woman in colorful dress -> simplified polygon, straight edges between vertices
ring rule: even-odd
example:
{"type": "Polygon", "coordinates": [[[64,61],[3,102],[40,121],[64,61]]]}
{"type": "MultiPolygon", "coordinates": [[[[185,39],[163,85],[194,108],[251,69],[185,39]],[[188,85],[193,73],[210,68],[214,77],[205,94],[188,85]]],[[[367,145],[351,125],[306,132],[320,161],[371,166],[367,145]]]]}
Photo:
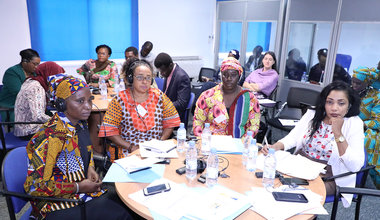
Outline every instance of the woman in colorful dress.
{"type": "Polygon", "coordinates": [[[236,138],[240,138],[248,131],[253,131],[254,136],[258,133],[260,118],[260,109],[258,101],[255,96],[250,90],[244,89],[238,85],[239,79],[241,76],[243,70],[238,60],[232,57],[227,57],[222,63],[221,67],[222,79],[222,83],[202,93],[196,103],[196,108],[194,113],[193,128],[194,135],[201,136],[202,131],[205,123],[210,123],[210,129],[212,134],[223,135],[231,135],[236,138]]]}
{"type": "MultiPolygon", "coordinates": [[[[326,176],[338,175],[349,171],[354,172],[359,171],[364,164],[364,138],[363,123],[359,116],[360,99],[350,86],[346,83],[342,81],[334,81],[323,89],[319,96],[315,110],[308,110],[303,116],[292,131],[285,137],[272,145],[264,146],[262,152],[267,155],[269,146],[277,150],[288,150],[295,147],[295,153],[321,163],[327,164],[327,171],[326,176]]],[[[356,173],[352,175],[325,182],[326,194],[331,195],[335,194],[336,185],[343,187],[355,187],[356,179],[356,173]]],[[[352,194],[343,194],[343,206],[346,207],[350,206],[352,199],[352,194]]]]}
{"type": "Polygon", "coordinates": [[[380,160],[379,156],[380,144],[380,92],[376,89],[369,87],[379,78],[379,70],[374,68],[370,69],[365,67],[359,67],[353,71],[352,84],[353,89],[358,92],[360,97],[362,101],[360,108],[360,112],[359,117],[363,120],[364,124],[365,134],[365,138],[364,145],[367,150],[368,158],[368,163],[371,165],[376,165],[376,169],[370,170],[370,174],[377,188],[380,189],[380,160]]]}
{"type": "Polygon", "coordinates": [[[96,47],[97,60],[90,59],[84,64],[79,68],[77,69],[77,73],[84,75],[87,83],[94,87],[98,87],[98,80],[102,77],[108,82],[108,86],[112,86],[115,82],[115,78],[118,74],[117,66],[114,62],[109,60],[112,53],[112,51],[110,47],[106,45],[100,45],[96,47]]]}
{"type": "Polygon", "coordinates": [[[254,92],[259,99],[262,98],[269,97],[277,85],[279,77],[276,66],[276,57],[273,51],[267,51],[264,55],[260,68],[252,72],[245,80],[243,87],[248,89],[254,92]]]}
{"type": "Polygon", "coordinates": [[[174,128],[179,126],[180,122],[179,116],[173,104],[167,96],[158,89],[150,88],[154,80],[151,65],[146,61],[133,58],[128,60],[128,69],[126,78],[132,86],[121,92],[114,97],[110,103],[107,111],[104,116],[103,123],[100,128],[99,137],[106,137],[116,145],[116,147],[109,147],[108,150],[111,160],[126,157],[131,152],[138,148],[139,143],[153,139],[165,140],[170,137],[174,128]]]}
{"type": "MultiPolygon", "coordinates": [[[[34,196],[59,197],[73,199],[82,198],[85,202],[87,219],[126,219],[130,218],[129,214],[126,208],[115,193],[106,192],[102,188],[102,183],[94,168],[93,155],[91,143],[89,137],[86,121],[91,112],[93,98],[87,84],[83,81],[75,78],[60,74],[52,79],[51,84],[56,107],[58,112],[46,123],[42,127],[33,137],[26,147],[29,160],[28,175],[24,184],[25,191],[34,196]]],[[[31,202],[33,210],[31,215],[38,219],[80,219],[81,213],[81,209],[77,203],[59,202],[58,203],[41,200],[31,202]]]]}
{"type": "MultiPolygon", "coordinates": [[[[15,121],[20,122],[39,122],[46,123],[50,118],[50,116],[46,114],[47,99],[48,87],[48,77],[54,75],[66,72],[63,68],[54,62],[48,61],[38,66],[35,72],[36,76],[32,76],[26,79],[22,85],[20,91],[17,96],[15,104],[15,121]]],[[[25,140],[29,141],[34,134],[38,131],[42,124],[16,124],[15,127],[14,134],[19,137],[25,140]]]]}

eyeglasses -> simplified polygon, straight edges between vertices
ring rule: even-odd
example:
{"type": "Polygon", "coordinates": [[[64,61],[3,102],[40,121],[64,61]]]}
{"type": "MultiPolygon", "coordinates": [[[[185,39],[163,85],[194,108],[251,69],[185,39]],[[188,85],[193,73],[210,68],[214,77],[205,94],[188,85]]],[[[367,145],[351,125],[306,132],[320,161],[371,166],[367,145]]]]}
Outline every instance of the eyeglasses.
{"type": "Polygon", "coordinates": [[[138,76],[133,76],[139,81],[143,81],[144,79],[149,82],[152,80],[152,76],[147,76],[145,77],[141,75],[136,75],[138,76]]]}
{"type": "Polygon", "coordinates": [[[30,61],[30,63],[34,65],[36,68],[40,63],[30,61]]]}

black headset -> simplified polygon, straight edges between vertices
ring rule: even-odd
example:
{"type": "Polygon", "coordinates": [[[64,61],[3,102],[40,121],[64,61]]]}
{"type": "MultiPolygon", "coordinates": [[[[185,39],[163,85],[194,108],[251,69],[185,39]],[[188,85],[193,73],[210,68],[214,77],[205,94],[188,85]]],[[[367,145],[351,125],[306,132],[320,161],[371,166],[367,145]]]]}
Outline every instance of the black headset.
{"type": "MultiPolygon", "coordinates": [[[[136,65],[140,62],[141,64],[141,62],[147,64],[151,70],[150,65],[147,61],[143,60],[138,60],[134,62],[133,62],[128,70],[127,75],[127,81],[131,84],[133,84],[134,77],[133,76],[133,70],[134,70],[136,65]]],[[[152,86],[153,82],[154,79],[152,75],[151,84],[152,86]]]]}
{"type": "Polygon", "coordinates": [[[65,112],[66,110],[67,109],[65,100],[62,98],[57,98],[55,102],[55,106],[58,112],[65,112]]]}

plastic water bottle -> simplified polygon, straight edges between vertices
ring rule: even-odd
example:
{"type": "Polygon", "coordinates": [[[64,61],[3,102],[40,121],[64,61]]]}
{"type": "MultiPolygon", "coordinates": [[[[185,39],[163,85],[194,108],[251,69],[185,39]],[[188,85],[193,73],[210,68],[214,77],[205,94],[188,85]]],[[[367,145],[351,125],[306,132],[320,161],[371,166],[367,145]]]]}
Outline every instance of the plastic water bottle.
{"type": "Polygon", "coordinates": [[[247,159],[249,150],[249,146],[251,141],[253,138],[252,139],[253,132],[251,131],[247,131],[247,135],[244,139],[243,144],[242,161],[244,167],[246,167],[247,159]]]}
{"type": "Polygon", "coordinates": [[[249,147],[248,148],[248,153],[247,158],[246,169],[251,172],[254,172],[256,169],[256,162],[258,151],[258,149],[256,143],[256,139],[251,138],[249,147]]]}
{"type": "Polygon", "coordinates": [[[125,90],[125,85],[124,80],[125,79],[121,78],[119,84],[119,91],[121,91],[125,90]]]}
{"type": "Polygon", "coordinates": [[[206,185],[209,187],[211,187],[218,183],[217,182],[219,171],[219,161],[217,153],[215,148],[211,148],[211,150],[207,160],[206,179],[206,185]]]}
{"type": "Polygon", "coordinates": [[[207,155],[210,153],[211,140],[211,136],[210,125],[209,123],[205,123],[205,126],[202,132],[202,149],[201,147],[202,154],[207,155]]]}
{"type": "Polygon", "coordinates": [[[107,86],[104,78],[102,77],[104,76],[101,76],[99,82],[99,86],[100,92],[102,96],[103,99],[107,99],[107,86]]]}
{"type": "Polygon", "coordinates": [[[301,77],[301,82],[306,82],[307,80],[306,72],[303,72],[302,79],[301,77]]]}
{"type": "Polygon", "coordinates": [[[186,155],[186,176],[189,181],[194,180],[197,174],[197,150],[195,146],[195,142],[193,141],[189,141],[189,147],[187,148],[186,155]]]}
{"type": "Polygon", "coordinates": [[[273,188],[274,184],[276,169],[276,164],[275,151],[273,148],[269,148],[269,152],[264,161],[263,183],[263,184],[265,188],[273,188]]]}
{"type": "Polygon", "coordinates": [[[119,92],[119,76],[117,73],[115,77],[114,90],[115,94],[118,94],[119,92]]]}
{"type": "Polygon", "coordinates": [[[177,132],[177,151],[180,153],[184,152],[185,148],[186,136],[186,130],[184,126],[184,123],[180,123],[180,126],[177,132]]]}

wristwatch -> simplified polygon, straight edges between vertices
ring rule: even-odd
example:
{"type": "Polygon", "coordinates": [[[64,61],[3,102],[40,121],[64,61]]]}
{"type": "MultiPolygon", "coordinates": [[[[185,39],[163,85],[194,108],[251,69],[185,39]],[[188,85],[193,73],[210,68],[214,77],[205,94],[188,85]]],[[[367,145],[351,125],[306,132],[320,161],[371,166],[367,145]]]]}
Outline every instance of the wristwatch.
{"type": "Polygon", "coordinates": [[[339,136],[341,137],[335,138],[335,141],[341,143],[345,141],[345,139],[343,135],[339,136]]]}

